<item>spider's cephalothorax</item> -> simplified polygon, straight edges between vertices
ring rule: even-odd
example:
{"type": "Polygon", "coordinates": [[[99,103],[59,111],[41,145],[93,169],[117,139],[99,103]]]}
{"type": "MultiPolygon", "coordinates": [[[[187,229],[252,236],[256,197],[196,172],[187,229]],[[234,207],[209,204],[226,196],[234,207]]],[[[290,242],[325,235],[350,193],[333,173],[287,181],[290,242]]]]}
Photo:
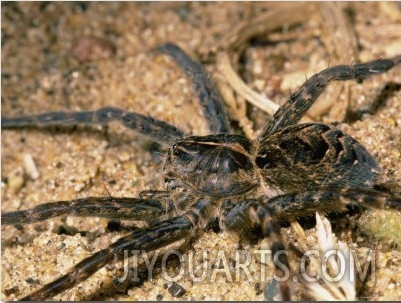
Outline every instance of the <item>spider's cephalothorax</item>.
{"type": "Polygon", "coordinates": [[[202,194],[220,197],[236,195],[244,193],[252,189],[258,185],[257,170],[253,160],[255,149],[253,143],[245,137],[237,135],[219,134],[202,137],[190,137],[177,141],[169,150],[164,169],[165,178],[168,188],[174,188],[180,183],[202,194]]]}
{"type": "MultiPolygon", "coordinates": [[[[369,207],[401,209],[401,198],[373,189],[378,173],[378,166],[366,149],[353,138],[333,126],[317,123],[296,124],[331,81],[338,80],[363,79],[375,74],[387,71],[401,63],[401,56],[373,61],[362,64],[337,66],[326,69],[307,80],[287,101],[264,127],[256,139],[251,140],[243,136],[230,134],[230,127],[221,101],[217,92],[199,64],[193,61],[179,48],[172,44],[166,44],[159,49],[170,55],[192,80],[211,134],[203,137],[189,136],[174,126],[150,117],[116,108],[106,107],[93,111],[67,113],[55,112],[12,118],[2,117],[2,129],[59,125],[91,124],[117,121],[169,147],[164,167],[164,175],[167,191],[141,192],[138,198],[118,197],[90,197],[66,201],[51,202],[39,205],[32,209],[2,213],[2,225],[25,224],[44,220],[58,215],[95,216],[116,219],[144,220],[148,222],[148,227],[134,231],[78,263],[69,272],[22,299],[42,300],[53,296],[80,283],[127,250],[144,250],[151,251],[185,238],[192,239],[218,218],[221,228],[237,234],[245,240],[256,237],[252,232],[257,225],[263,236],[271,239],[272,255],[285,248],[276,222],[313,214],[317,211],[340,211],[353,204],[369,207]]],[[[275,263],[276,276],[283,277],[283,266],[289,268],[286,254],[280,254],[279,265],[275,263]]],[[[290,300],[290,280],[279,282],[282,299],[290,300]]]]}

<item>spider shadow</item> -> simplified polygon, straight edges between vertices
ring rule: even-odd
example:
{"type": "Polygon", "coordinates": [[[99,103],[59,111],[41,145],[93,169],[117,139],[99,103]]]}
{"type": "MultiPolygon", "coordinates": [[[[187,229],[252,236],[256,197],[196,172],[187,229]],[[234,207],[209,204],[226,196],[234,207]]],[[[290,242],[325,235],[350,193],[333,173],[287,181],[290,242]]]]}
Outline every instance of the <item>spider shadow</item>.
{"type": "Polygon", "coordinates": [[[357,121],[362,119],[363,115],[367,114],[372,115],[376,114],[377,112],[385,107],[388,99],[395,95],[395,93],[401,90],[401,83],[393,82],[388,82],[381,90],[380,92],[371,104],[366,105],[364,108],[355,110],[349,110],[346,115],[345,122],[351,124],[355,123],[357,121]]]}

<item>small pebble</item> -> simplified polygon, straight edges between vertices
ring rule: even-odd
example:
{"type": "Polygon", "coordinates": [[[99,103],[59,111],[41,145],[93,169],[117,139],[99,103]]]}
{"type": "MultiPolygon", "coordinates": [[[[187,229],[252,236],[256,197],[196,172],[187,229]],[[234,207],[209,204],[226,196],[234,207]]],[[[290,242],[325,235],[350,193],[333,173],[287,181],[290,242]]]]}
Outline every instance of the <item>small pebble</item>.
{"type": "Polygon", "coordinates": [[[39,172],[31,154],[24,154],[23,159],[24,167],[26,172],[32,180],[36,180],[39,176],[39,172]]]}
{"type": "Polygon", "coordinates": [[[18,193],[19,191],[23,186],[25,182],[25,173],[23,168],[22,167],[18,167],[9,173],[7,177],[8,181],[8,185],[11,191],[15,193],[18,193]]]}
{"type": "Polygon", "coordinates": [[[116,48],[114,44],[108,40],[92,36],[87,36],[83,37],[80,37],[74,44],[71,51],[72,55],[79,61],[82,62],[86,61],[110,58],[116,52],[116,48]]]}
{"type": "Polygon", "coordinates": [[[182,297],[186,292],[186,291],[182,286],[175,282],[174,281],[168,290],[173,297],[182,297]]]}

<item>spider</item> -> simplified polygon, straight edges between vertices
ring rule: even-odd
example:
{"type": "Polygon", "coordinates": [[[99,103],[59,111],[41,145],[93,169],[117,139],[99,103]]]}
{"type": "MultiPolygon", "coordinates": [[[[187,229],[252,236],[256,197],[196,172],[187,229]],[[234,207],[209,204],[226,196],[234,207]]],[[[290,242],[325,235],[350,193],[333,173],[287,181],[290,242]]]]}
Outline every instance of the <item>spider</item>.
{"type": "MultiPolygon", "coordinates": [[[[241,239],[251,241],[258,237],[269,237],[273,255],[285,249],[278,224],[282,220],[289,221],[317,212],[345,211],[348,206],[356,205],[364,207],[401,209],[401,197],[396,197],[376,188],[375,183],[379,173],[378,165],[366,149],[355,139],[333,126],[320,123],[297,123],[331,81],[338,80],[364,79],[375,74],[386,72],[401,63],[401,56],[359,64],[330,67],[314,75],[296,90],[265,125],[256,139],[252,140],[241,135],[231,134],[229,122],[219,95],[202,67],[176,45],[168,43],[157,49],[172,57],[192,81],[211,135],[201,136],[187,136],[184,131],[170,124],[147,116],[113,107],[106,107],[93,111],[71,112],[54,112],[10,118],[2,116],[2,129],[84,124],[105,124],[116,121],[168,147],[163,169],[166,190],[141,192],[138,197],[89,197],[66,201],[55,201],[39,205],[31,209],[1,213],[1,225],[17,225],[34,223],[61,215],[102,217],[110,219],[147,221],[148,226],[134,231],[78,263],[63,275],[21,300],[42,300],[47,299],[75,286],[112,261],[115,256],[121,256],[125,250],[141,250],[152,251],[183,239],[193,239],[217,221],[221,229],[237,234],[241,239]]],[[[276,277],[284,277],[284,268],[290,269],[287,254],[279,254],[279,258],[274,260],[276,277]]],[[[283,300],[290,300],[290,280],[278,282],[283,300]]]]}

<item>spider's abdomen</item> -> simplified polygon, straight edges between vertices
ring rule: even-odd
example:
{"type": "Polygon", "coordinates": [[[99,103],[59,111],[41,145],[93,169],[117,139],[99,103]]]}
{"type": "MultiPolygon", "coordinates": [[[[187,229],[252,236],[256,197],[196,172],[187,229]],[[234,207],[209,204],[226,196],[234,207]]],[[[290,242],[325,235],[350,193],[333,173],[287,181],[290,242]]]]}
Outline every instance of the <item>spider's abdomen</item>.
{"type": "Polygon", "coordinates": [[[201,192],[207,195],[220,196],[227,196],[234,195],[246,192],[255,187],[258,183],[256,169],[252,160],[254,152],[254,147],[251,141],[242,136],[222,134],[199,137],[190,137],[177,141],[170,149],[168,153],[164,168],[165,181],[168,188],[173,188],[181,186],[189,187],[193,190],[201,192]]]}
{"type": "Polygon", "coordinates": [[[327,185],[361,187],[372,186],[378,174],[378,168],[376,162],[364,147],[355,139],[332,126],[316,123],[306,123],[293,125],[273,134],[260,142],[255,161],[261,172],[263,178],[268,185],[287,191],[305,190],[310,187],[327,185]]]}

